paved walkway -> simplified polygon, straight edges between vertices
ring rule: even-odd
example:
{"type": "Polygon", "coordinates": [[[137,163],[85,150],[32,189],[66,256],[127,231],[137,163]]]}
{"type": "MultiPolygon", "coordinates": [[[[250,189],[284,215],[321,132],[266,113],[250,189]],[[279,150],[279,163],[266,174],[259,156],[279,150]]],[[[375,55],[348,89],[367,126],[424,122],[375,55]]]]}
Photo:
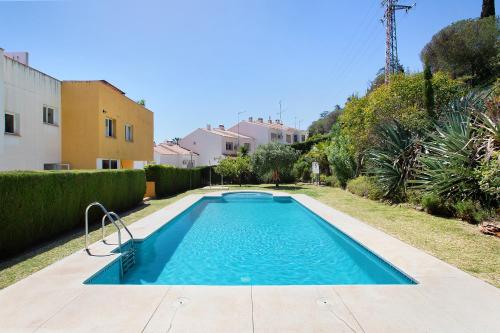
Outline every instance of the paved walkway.
{"type": "MultiPolygon", "coordinates": [[[[315,286],[181,286],[83,285],[82,282],[117,257],[110,252],[115,246],[96,243],[91,246],[92,257],[82,250],[40,271],[0,292],[0,332],[154,332],[345,332],[476,332],[480,333],[500,332],[500,290],[392,237],[305,195],[291,195],[297,200],[340,229],[418,281],[419,285],[315,286]]],[[[131,231],[138,238],[143,238],[201,198],[202,195],[190,195],[131,225],[131,231]]],[[[116,234],[107,238],[116,245],[116,234]]]]}

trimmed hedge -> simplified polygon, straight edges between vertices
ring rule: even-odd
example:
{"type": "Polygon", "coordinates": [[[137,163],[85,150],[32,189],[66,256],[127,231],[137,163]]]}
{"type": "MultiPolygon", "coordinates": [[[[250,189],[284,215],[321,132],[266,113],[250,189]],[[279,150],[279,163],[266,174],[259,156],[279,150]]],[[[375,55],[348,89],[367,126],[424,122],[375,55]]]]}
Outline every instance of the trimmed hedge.
{"type": "MultiPolygon", "coordinates": [[[[142,201],[145,191],[145,174],[143,170],[84,170],[78,171],[22,171],[0,172],[0,258],[6,258],[25,250],[35,244],[76,227],[84,228],[84,211],[87,205],[95,201],[101,202],[107,209],[118,212],[132,208],[142,201]]],[[[91,211],[93,222],[101,219],[102,213],[96,208],[91,211]]]]}
{"type": "Polygon", "coordinates": [[[162,197],[176,194],[190,189],[199,188],[202,184],[202,168],[185,169],[162,165],[149,165],[145,167],[147,181],[151,181],[155,182],[155,192],[158,197],[162,197]]]}

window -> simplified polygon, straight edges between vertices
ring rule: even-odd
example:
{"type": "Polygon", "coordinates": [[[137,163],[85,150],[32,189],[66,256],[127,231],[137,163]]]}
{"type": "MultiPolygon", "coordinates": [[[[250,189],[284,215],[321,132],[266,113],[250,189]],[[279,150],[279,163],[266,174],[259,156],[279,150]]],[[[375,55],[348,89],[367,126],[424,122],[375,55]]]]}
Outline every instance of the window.
{"type": "Polygon", "coordinates": [[[132,142],[133,140],[133,126],[131,125],[125,125],[125,140],[129,142],[132,142]]]}
{"type": "Polygon", "coordinates": [[[5,133],[12,134],[16,134],[15,125],[15,114],[5,113],[5,133]]]}
{"type": "Polygon", "coordinates": [[[118,161],[116,160],[102,160],[102,169],[118,169],[118,161]]]}
{"type": "Polygon", "coordinates": [[[226,150],[231,151],[233,150],[233,143],[231,142],[226,142],[226,150]]]}
{"type": "Polygon", "coordinates": [[[291,143],[291,135],[290,134],[286,134],[286,141],[287,143],[291,143]]]}
{"type": "Polygon", "coordinates": [[[116,121],[112,119],[108,118],[106,118],[105,121],[105,136],[108,137],[115,137],[115,129],[116,121]]]}
{"type": "Polygon", "coordinates": [[[249,150],[250,152],[250,143],[244,143],[245,150],[246,148],[248,152],[249,150]]]}
{"type": "Polygon", "coordinates": [[[302,142],[306,141],[306,136],[304,135],[301,136],[301,140],[302,142]]]}
{"type": "Polygon", "coordinates": [[[271,141],[277,141],[278,139],[278,135],[275,133],[271,133],[271,141]]]}
{"type": "Polygon", "coordinates": [[[298,142],[298,135],[296,134],[294,134],[293,139],[294,144],[295,143],[298,142]]]}
{"type": "Polygon", "coordinates": [[[56,113],[55,109],[52,107],[47,106],[43,106],[43,123],[48,124],[56,125],[57,124],[56,113]]]}

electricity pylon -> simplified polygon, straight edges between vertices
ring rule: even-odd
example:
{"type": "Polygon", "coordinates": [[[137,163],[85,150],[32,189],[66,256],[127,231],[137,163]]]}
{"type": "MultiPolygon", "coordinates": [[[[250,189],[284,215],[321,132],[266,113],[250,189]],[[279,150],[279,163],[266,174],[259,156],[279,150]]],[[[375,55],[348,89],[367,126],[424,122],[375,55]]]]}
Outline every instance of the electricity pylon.
{"type": "Polygon", "coordinates": [[[397,0],[383,0],[381,5],[385,7],[385,12],[384,16],[383,21],[386,25],[386,50],[385,73],[385,83],[388,83],[390,79],[390,76],[398,71],[399,64],[397,48],[396,20],[396,14],[395,16],[397,10],[404,10],[407,12],[416,5],[399,5],[397,0]]]}

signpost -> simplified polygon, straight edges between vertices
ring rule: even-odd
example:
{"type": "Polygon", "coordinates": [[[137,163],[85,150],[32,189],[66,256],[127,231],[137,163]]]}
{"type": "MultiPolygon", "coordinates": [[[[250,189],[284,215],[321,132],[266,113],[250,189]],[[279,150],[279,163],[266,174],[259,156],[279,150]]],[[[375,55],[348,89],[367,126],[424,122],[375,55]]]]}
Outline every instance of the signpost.
{"type": "Polygon", "coordinates": [[[317,162],[312,162],[312,172],[314,176],[314,177],[317,181],[318,186],[319,184],[319,173],[320,175],[319,163],[317,162]]]}

